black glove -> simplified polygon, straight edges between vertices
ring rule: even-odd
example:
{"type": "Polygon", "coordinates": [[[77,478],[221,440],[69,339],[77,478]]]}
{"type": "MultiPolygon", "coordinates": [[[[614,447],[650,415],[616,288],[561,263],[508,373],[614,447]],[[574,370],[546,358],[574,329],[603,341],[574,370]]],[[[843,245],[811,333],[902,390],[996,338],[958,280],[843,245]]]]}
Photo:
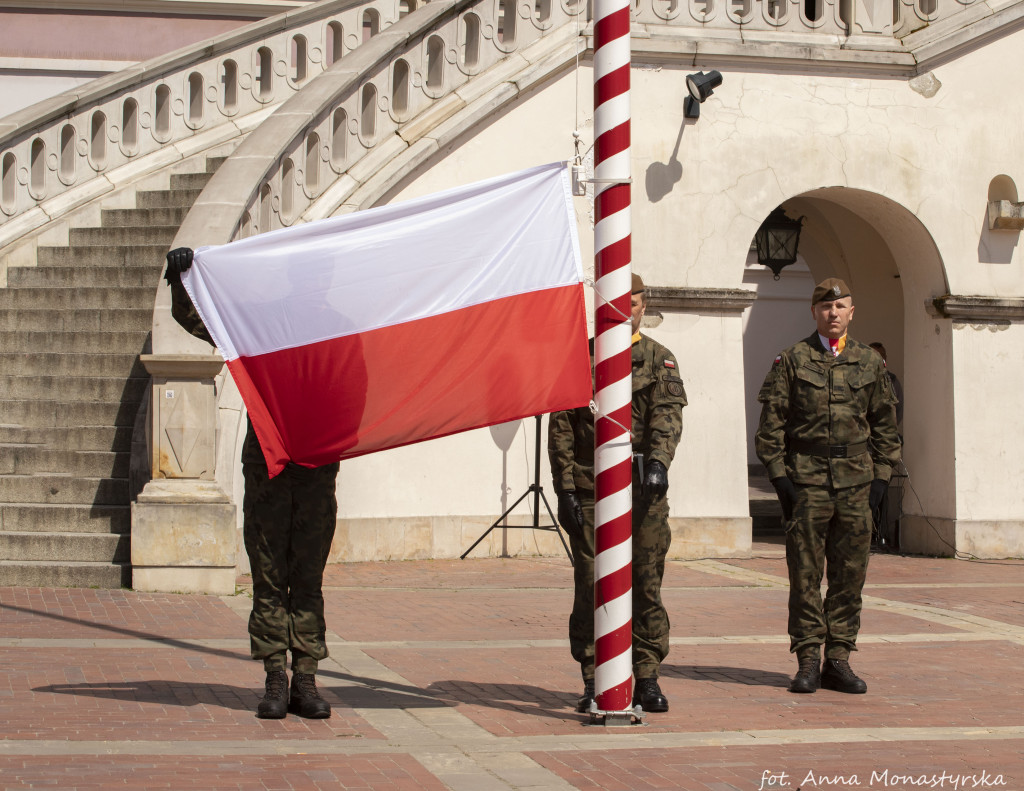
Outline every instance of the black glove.
{"type": "Polygon", "coordinates": [[[180,247],[169,252],[166,257],[167,262],[167,266],[164,277],[168,284],[175,282],[180,282],[180,276],[191,267],[193,260],[193,249],[185,247],[180,247]]]}
{"type": "Polygon", "coordinates": [[[662,463],[656,460],[651,460],[646,465],[644,473],[643,489],[647,497],[654,499],[660,499],[666,495],[668,487],[667,469],[662,463]]]}
{"type": "Polygon", "coordinates": [[[869,503],[870,509],[873,515],[877,513],[881,505],[884,496],[888,488],[888,482],[880,479],[874,479],[871,483],[869,497],[869,503]]]}
{"type": "Polygon", "coordinates": [[[770,481],[775,489],[779,501],[782,508],[784,518],[787,522],[791,519],[796,498],[796,492],[793,482],[786,476],[781,476],[770,481]]]}
{"type": "Polygon", "coordinates": [[[575,491],[566,491],[558,494],[557,510],[558,520],[561,526],[567,530],[572,529],[578,532],[582,531],[584,520],[582,505],[575,491]]]}

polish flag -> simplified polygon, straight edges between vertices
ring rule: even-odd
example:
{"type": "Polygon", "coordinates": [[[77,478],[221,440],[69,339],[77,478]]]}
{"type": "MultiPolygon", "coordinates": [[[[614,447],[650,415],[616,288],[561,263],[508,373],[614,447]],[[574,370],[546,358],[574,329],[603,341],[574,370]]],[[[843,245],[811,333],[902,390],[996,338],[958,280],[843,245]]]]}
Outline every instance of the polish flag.
{"type": "Polygon", "coordinates": [[[586,405],[591,397],[591,377],[579,246],[566,166],[555,163],[407,201],[259,235],[221,246],[200,248],[182,282],[224,358],[246,405],[272,477],[290,461],[308,467],[516,419],[586,405]]]}

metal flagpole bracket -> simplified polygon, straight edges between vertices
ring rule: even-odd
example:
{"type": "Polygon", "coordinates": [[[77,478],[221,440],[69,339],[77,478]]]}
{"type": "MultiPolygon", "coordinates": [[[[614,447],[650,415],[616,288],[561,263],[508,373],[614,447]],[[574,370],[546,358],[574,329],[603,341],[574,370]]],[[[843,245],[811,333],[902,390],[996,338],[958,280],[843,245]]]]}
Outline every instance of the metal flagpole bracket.
{"type": "MultiPolygon", "coordinates": [[[[615,419],[608,415],[600,413],[596,401],[590,400],[589,409],[596,418],[602,418],[610,421],[628,434],[630,438],[630,445],[633,438],[633,434],[631,430],[615,419]]],[[[611,443],[612,445],[619,444],[627,444],[625,443],[611,443]]]]}
{"type": "Polygon", "coordinates": [[[596,296],[601,300],[602,304],[606,305],[623,318],[623,322],[627,321],[631,321],[631,315],[627,314],[618,308],[614,303],[603,296],[598,289],[595,281],[593,290],[596,296]]]}
{"type": "Polygon", "coordinates": [[[589,711],[590,725],[602,725],[610,727],[623,727],[633,725],[648,725],[645,721],[646,714],[640,705],[620,711],[612,711],[602,710],[597,707],[596,701],[592,701],[589,711]]]}

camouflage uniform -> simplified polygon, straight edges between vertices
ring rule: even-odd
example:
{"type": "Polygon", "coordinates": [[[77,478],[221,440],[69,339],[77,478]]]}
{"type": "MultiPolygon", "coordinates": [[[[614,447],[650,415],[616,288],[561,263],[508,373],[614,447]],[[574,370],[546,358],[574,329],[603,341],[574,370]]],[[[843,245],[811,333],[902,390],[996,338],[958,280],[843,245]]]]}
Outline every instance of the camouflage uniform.
{"type": "MultiPolygon", "coordinates": [[[[252,658],[263,660],[266,671],[286,669],[286,651],[292,651],[292,668],[297,673],[315,674],[318,662],[327,657],[322,579],[336,525],[336,481],[339,463],[309,469],[292,463],[271,480],[253,425],[249,420],[241,457],[245,488],[243,502],[243,536],[253,579],[253,605],[248,627],[252,658]]],[[[173,282],[172,288],[172,313],[177,322],[193,336],[214,343],[181,283],[173,282]]]]}
{"type": "Polygon", "coordinates": [[[872,479],[888,481],[901,452],[893,408],[896,400],[881,357],[869,347],[848,338],[844,349],[837,358],[824,349],[817,332],[778,355],[757,397],[763,408],[755,440],[756,452],[773,480],[786,475],[797,490],[792,517],[786,525],[787,561],[790,581],[789,628],[792,652],[825,644],[827,659],[846,659],[855,646],[860,623],[861,597],[869,556],[872,523],[868,496],[872,479]],[[828,590],[823,604],[819,591],[824,567],[827,563],[828,590]]]}
{"type": "MultiPolygon", "coordinates": [[[[584,680],[594,677],[594,420],[588,407],[551,414],[549,425],[548,450],[555,492],[575,491],[583,506],[584,524],[582,532],[567,528],[574,558],[575,598],[568,626],[572,657],[580,663],[584,680]]],[[[665,558],[671,542],[667,496],[652,500],[642,494],[635,464],[632,497],[633,560],[632,569],[634,677],[657,678],[659,665],[669,652],[669,619],[660,596],[665,558]]],[[[632,348],[632,425],[634,453],[643,453],[644,461],[657,460],[669,468],[682,432],[682,408],[687,402],[676,360],[668,349],[642,334],[632,348]]]]}

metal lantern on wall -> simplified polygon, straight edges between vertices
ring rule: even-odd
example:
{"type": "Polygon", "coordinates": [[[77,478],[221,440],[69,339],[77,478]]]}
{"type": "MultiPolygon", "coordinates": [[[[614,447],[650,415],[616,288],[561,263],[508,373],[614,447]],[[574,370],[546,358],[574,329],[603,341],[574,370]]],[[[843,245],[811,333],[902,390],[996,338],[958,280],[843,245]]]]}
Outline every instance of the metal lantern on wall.
{"type": "Polygon", "coordinates": [[[779,280],[782,269],[796,261],[800,234],[804,218],[790,219],[781,208],[775,208],[764,221],[755,234],[755,240],[758,263],[768,267],[773,271],[775,280],[779,280]]]}

